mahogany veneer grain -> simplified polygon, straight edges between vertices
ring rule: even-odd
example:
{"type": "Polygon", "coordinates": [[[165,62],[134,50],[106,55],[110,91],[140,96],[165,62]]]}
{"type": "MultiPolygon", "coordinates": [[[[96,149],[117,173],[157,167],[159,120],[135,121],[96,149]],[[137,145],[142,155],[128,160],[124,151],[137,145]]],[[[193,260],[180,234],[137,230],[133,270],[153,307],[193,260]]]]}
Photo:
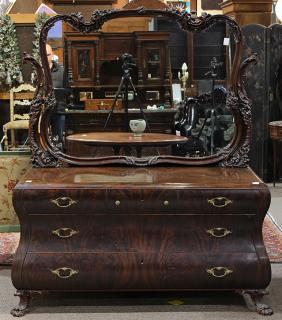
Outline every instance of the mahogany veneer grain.
{"type": "MultiPolygon", "coordinates": [[[[31,169],[14,190],[14,205],[20,220],[22,233],[20,243],[12,269],[12,282],[19,291],[25,304],[31,296],[20,292],[46,291],[121,291],[160,290],[190,290],[194,289],[211,290],[258,290],[263,289],[269,284],[271,277],[270,263],[262,240],[262,223],[270,203],[270,194],[266,185],[248,168],[154,167],[150,168],[105,167],[85,168],[53,168],[31,169]],[[219,197],[214,206],[209,200],[219,197]],[[216,267],[214,275],[209,272],[216,267]]],[[[16,308],[13,313],[24,313],[16,308]]]]}

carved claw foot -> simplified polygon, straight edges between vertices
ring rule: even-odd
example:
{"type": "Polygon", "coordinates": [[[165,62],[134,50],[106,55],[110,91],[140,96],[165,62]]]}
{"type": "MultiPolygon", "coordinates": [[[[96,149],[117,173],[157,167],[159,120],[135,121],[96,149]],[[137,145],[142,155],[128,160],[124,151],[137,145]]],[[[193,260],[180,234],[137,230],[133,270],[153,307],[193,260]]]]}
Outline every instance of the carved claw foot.
{"type": "Polygon", "coordinates": [[[21,317],[25,315],[29,310],[29,306],[31,299],[32,296],[30,292],[28,291],[17,291],[14,295],[19,297],[20,299],[19,305],[15,307],[11,310],[11,314],[15,317],[21,317]]]}
{"type": "Polygon", "coordinates": [[[246,303],[247,307],[251,310],[255,310],[258,314],[263,315],[272,315],[273,311],[271,307],[265,304],[262,300],[264,295],[270,294],[265,290],[241,290],[237,292],[242,295],[246,303]]]}

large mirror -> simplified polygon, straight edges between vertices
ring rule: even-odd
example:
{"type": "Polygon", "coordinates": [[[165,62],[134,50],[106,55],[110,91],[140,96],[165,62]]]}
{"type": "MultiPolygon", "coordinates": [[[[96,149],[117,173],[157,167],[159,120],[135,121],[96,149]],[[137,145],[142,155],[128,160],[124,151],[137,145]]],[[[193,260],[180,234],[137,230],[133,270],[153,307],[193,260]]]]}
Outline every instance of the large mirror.
{"type": "Polygon", "coordinates": [[[42,31],[41,53],[44,71],[44,86],[46,100],[40,123],[45,150],[69,163],[78,164],[120,162],[145,164],[152,162],[182,162],[199,164],[223,160],[234,151],[234,146],[240,142],[238,135],[242,137],[243,120],[235,98],[239,76],[240,30],[234,21],[224,16],[209,16],[197,18],[190,14],[173,9],[161,10],[140,10],[130,10],[94,12],[91,23],[87,23],[78,15],[55,17],[48,21],[42,31]]]}

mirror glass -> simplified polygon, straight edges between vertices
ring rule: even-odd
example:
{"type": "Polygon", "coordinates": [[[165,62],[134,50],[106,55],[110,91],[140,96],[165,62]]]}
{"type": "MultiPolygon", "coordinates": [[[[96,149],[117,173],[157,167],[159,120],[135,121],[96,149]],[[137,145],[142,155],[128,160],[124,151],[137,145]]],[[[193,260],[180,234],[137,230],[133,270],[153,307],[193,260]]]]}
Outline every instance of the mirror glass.
{"type": "Polygon", "coordinates": [[[138,16],[111,20],[105,23],[100,31],[87,34],[79,33],[65,23],[56,24],[49,32],[48,37],[47,54],[50,64],[55,96],[57,104],[49,119],[49,133],[51,141],[61,148],[66,154],[82,158],[111,156],[115,155],[139,157],[166,155],[181,157],[204,157],[216,154],[233,139],[235,127],[233,116],[226,106],[226,97],[228,93],[228,80],[232,65],[231,40],[228,26],[223,23],[218,23],[203,31],[195,33],[183,31],[176,22],[161,16],[153,17],[138,16]]]}

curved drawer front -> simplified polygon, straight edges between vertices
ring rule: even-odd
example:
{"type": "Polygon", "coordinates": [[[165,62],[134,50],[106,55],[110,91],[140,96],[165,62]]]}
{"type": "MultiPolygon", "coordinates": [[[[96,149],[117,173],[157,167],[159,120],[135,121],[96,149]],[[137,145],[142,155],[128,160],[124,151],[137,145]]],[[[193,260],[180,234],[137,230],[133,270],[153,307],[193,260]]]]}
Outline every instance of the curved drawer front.
{"type": "Polygon", "coordinates": [[[206,189],[202,190],[152,189],[130,189],[126,190],[118,189],[102,189],[98,190],[94,189],[60,190],[25,190],[23,194],[24,206],[27,213],[40,214],[40,213],[59,214],[64,213],[73,214],[77,213],[92,214],[122,214],[126,213],[135,214],[158,214],[162,213],[173,214],[215,214],[219,213],[238,214],[250,214],[264,213],[268,209],[269,201],[269,195],[263,191],[255,190],[220,190],[214,189],[210,190],[206,189]]]}
{"type": "Polygon", "coordinates": [[[27,213],[34,214],[70,214],[83,213],[87,214],[97,212],[105,212],[106,208],[106,193],[102,190],[76,189],[68,189],[64,190],[60,189],[54,189],[50,190],[25,190],[23,193],[23,205],[27,213]]]}
{"type": "Polygon", "coordinates": [[[108,200],[107,205],[111,212],[116,213],[133,212],[137,214],[147,213],[152,214],[164,213],[171,214],[196,214],[237,213],[241,214],[256,213],[260,205],[265,205],[265,201],[261,202],[262,198],[258,191],[253,191],[249,194],[241,190],[180,190],[175,189],[171,190],[163,189],[161,190],[154,190],[130,191],[110,190],[108,193],[108,200]],[[116,202],[118,199],[118,206],[116,202]]]}
{"type": "Polygon", "coordinates": [[[28,254],[25,260],[22,271],[23,278],[21,285],[33,290],[83,290],[135,290],[188,289],[226,289],[249,288],[265,288],[270,280],[270,268],[265,260],[259,262],[255,253],[227,255],[202,255],[176,254],[172,255],[121,253],[103,254],[28,254]]]}
{"type": "Polygon", "coordinates": [[[255,252],[253,241],[254,233],[261,230],[254,230],[254,216],[240,215],[180,215],[176,216],[170,215],[112,215],[110,219],[108,215],[63,215],[31,215],[31,239],[28,251],[35,252],[152,252],[165,254],[169,252],[195,252],[219,253],[224,252],[255,252]]]}
{"type": "Polygon", "coordinates": [[[182,190],[172,189],[145,189],[141,190],[109,190],[107,194],[107,205],[110,213],[123,213],[128,212],[134,214],[157,214],[161,213],[174,214],[201,214],[232,213],[245,214],[251,213],[255,214],[265,210],[265,202],[264,195],[257,190],[247,192],[244,190],[192,190],[186,189],[182,190]],[[263,209],[258,212],[258,208],[263,209]]]}

